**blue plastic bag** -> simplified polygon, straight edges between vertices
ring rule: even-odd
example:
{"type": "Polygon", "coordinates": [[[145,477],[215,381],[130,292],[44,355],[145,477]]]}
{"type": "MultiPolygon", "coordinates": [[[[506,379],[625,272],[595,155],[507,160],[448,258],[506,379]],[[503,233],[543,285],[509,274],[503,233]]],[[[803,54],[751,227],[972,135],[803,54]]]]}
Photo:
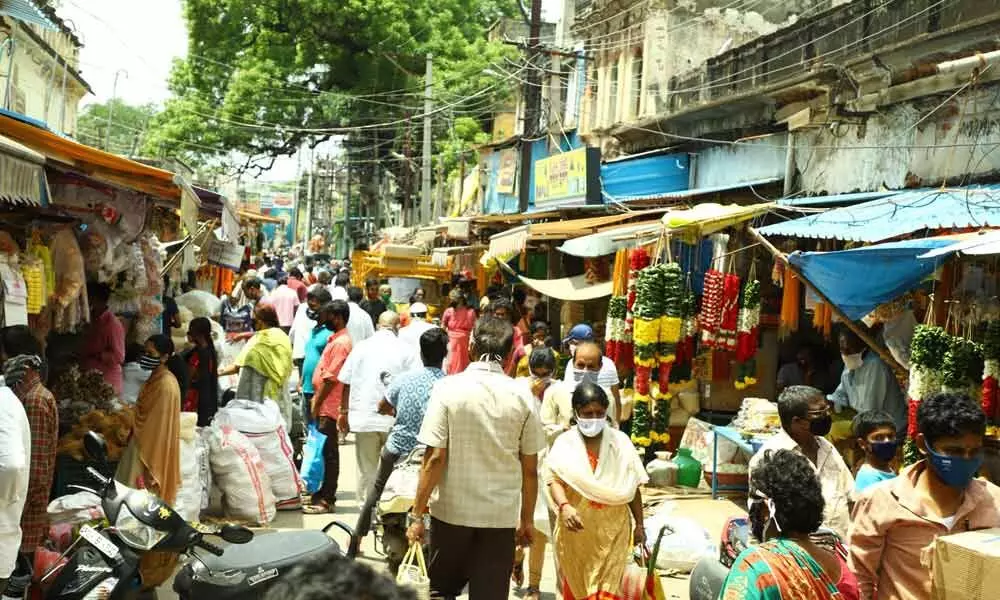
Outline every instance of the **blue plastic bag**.
{"type": "Polygon", "coordinates": [[[301,477],[307,491],[312,494],[318,492],[323,485],[325,465],[323,454],[323,449],[326,442],[327,436],[320,431],[315,422],[309,422],[307,426],[307,438],[303,450],[303,455],[301,467],[301,477]]]}

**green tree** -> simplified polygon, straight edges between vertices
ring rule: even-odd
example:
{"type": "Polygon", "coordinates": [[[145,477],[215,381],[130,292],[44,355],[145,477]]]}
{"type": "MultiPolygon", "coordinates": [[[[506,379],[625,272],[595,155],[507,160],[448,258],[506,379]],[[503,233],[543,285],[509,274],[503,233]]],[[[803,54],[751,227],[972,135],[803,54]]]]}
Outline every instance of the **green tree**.
{"type": "Polygon", "coordinates": [[[148,145],[159,152],[187,151],[209,159],[237,153],[247,159],[240,169],[267,169],[276,156],[293,154],[303,143],[316,144],[335,136],[349,135],[360,160],[379,162],[398,149],[409,134],[413,148],[419,148],[419,125],[412,118],[423,113],[422,83],[426,53],[435,55],[436,128],[448,136],[454,118],[483,119],[515,86],[487,75],[491,64],[500,63],[516,49],[484,40],[487,26],[502,16],[516,13],[516,0],[184,0],[185,14],[189,29],[189,55],[175,63],[169,84],[173,95],[152,125],[148,145]]]}
{"type": "Polygon", "coordinates": [[[87,105],[77,119],[77,137],[84,143],[117,154],[133,156],[143,153],[149,124],[158,113],[156,106],[152,104],[133,106],[119,99],[114,99],[104,103],[98,103],[87,105]],[[110,126],[110,136],[107,135],[110,126]]]}

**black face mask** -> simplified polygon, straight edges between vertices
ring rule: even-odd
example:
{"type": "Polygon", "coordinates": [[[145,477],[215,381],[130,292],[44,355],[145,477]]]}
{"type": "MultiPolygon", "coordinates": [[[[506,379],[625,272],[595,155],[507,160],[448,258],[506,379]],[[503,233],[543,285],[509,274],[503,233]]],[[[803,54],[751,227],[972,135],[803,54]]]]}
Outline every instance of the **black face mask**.
{"type": "Polygon", "coordinates": [[[810,423],[810,431],[814,436],[824,437],[829,434],[832,428],[832,417],[829,415],[811,420],[810,423]]]}
{"type": "Polygon", "coordinates": [[[764,534],[768,521],[765,517],[765,512],[766,506],[764,502],[758,501],[752,505],[748,513],[748,517],[751,533],[758,542],[764,542],[764,534]]]}
{"type": "Polygon", "coordinates": [[[316,321],[318,317],[318,311],[313,310],[311,309],[307,309],[306,312],[306,316],[309,320],[316,321]]]}

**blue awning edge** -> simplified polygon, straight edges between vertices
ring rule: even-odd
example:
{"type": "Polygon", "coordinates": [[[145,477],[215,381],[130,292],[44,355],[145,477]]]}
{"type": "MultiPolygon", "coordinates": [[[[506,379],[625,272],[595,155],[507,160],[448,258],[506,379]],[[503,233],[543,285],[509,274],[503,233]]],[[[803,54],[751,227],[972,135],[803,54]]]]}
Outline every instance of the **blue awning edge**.
{"type": "Polygon", "coordinates": [[[924,260],[917,257],[931,249],[947,246],[954,241],[940,238],[926,238],[874,245],[850,250],[829,252],[795,252],[788,255],[789,262],[801,272],[804,277],[843,312],[845,316],[853,320],[861,319],[880,305],[895,299],[917,287],[922,280],[934,273],[946,257],[924,260]]]}

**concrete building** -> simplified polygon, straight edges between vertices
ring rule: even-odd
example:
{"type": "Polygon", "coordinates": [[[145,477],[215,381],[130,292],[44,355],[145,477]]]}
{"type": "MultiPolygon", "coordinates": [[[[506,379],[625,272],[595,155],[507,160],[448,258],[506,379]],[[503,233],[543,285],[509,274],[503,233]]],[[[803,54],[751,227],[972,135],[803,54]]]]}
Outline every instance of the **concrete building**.
{"type": "Polygon", "coordinates": [[[51,7],[43,3],[35,3],[34,10],[26,14],[13,16],[0,11],[0,106],[46,123],[51,129],[70,136],[76,133],[78,106],[83,97],[92,90],[79,71],[79,53],[82,42],[51,7]]]}

